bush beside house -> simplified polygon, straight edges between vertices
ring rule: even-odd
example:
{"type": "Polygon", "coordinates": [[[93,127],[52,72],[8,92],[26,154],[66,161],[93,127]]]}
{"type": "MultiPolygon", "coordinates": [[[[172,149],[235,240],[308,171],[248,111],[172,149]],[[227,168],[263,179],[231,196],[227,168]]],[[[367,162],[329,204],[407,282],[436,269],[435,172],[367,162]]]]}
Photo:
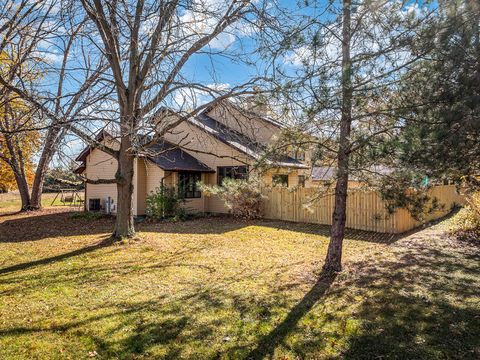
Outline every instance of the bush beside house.
{"type": "Polygon", "coordinates": [[[223,181],[221,186],[213,185],[200,184],[201,191],[203,191],[207,196],[216,195],[223,201],[234,217],[245,219],[253,219],[261,217],[262,209],[262,201],[263,197],[261,189],[261,180],[255,178],[247,179],[237,179],[225,178],[223,181]]]}

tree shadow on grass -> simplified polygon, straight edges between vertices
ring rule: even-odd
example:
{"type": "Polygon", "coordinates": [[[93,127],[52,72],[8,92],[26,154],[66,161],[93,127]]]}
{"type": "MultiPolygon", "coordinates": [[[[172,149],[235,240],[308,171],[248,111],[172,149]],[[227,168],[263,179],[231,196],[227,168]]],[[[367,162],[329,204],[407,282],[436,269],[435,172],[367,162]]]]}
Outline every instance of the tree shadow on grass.
{"type": "Polygon", "coordinates": [[[4,268],[0,269],[0,276],[18,271],[25,270],[41,265],[44,265],[64,260],[73,257],[81,255],[92,252],[103,247],[110,246],[113,242],[112,237],[106,237],[106,238],[97,243],[88,246],[55,256],[36,260],[18,264],[4,268]]]}
{"type": "MultiPolygon", "coordinates": [[[[324,335],[328,336],[330,321],[338,322],[352,318],[361,325],[352,333],[345,333],[341,328],[338,336],[348,340],[338,355],[348,359],[394,358],[398,359],[479,358],[480,340],[477,335],[480,331],[480,311],[478,302],[471,301],[480,295],[478,273],[475,267],[477,258],[466,258],[471,250],[452,247],[426,246],[420,237],[394,247],[400,252],[397,256],[358,262],[346,265],[346,272],[336,277],[322,276],[293,308],[287,294],[275,286],[267,296],[257,296],[253,293],[231,293],[230,285],[257,278],[258,272],[241,269],[229,278],[222,278],[218,284],[191,281],[183,294],[166,294],[161,298],[153,296],[147,301],[130,300],[102,303],[92,310],[101,312],[103,307],[107,306],[106,314],[85,314],[86,318],[51,327],[6,329],[4,335],[13,336],[38,332],[69,331],[71,336],[85,336],[93,341],[101,357],[108,358],[210,358],[250,358],[257,359],[274,357],[276,349],[283,347],[300,358],[320,358],[326,353],[324,335]],[[275,308],[284,310],[281,322],[267,335],[261,336],[262,325],[273,326],[278,318],[275,308]],[[325,316],[325,322],[313,322],[309,331],[302,322],[309,316],[320,319],[325,316]],[[328,313],[324,315],[315,306],[326,301],[331,305],[327,307],[328,313]],[[106,328],[102,322],[113,317],[107,331],[97,331],[96,326],[106,328]],[[233,311],[237,315],[233,326],[228,314],[233,311]],[[228,334],[233,339],[222,343],[222,337],[228,334]],[[350,307],[355,301],[358,305],[353,312],[350,307]],[[252,331],[257,338],[252,340],[252,331]]],[[[155,265],[155,269],[164,267],[179,260],[182,251],[155,265]]],[[[279,271],[278,265],[262,268],[262,272],[279,271]]]]}
{"type": "Polygon", "coordinates": [[[150,303],[141,303],[134,306],[126,307],[118,311],[110,312],[105,314],[89,316],[82,319],[43,327],[34,325],[27,327],[21,326],[4,329],[0,329],[0,337],[7,336],[13,336],[26,335],[43,332],[65,332],[70,330],[79,328],[82,326],[99,321],[105,320],[120,315],[126,315],[138,312],[150,305],[150,303]]]}
{"type": "Polygon", "coordinates": [[[368,300],[360,310],[360,315],[365,318],[362,328],[362,333],[350,339],[348,349],[344,352],[345,358],[362,359],[382,358],[389,359],[476,359],[480,358],[480,351],[478,337],[480,330],[478,318],[479,312],[472,307],[455,306],[445,301],[430,301],[425,298],[408,296],[388,291],[380,293],[375,299],[368,300]]]}
{"type": "Polygon", "coordinates": [[[135,354],[144,354],[146,350],[153,345],[164,344],[174,341],[182,332],[187,325],[190,318],[186,316],[179,316],[178,318],[172,319],[165,319],[159,322],[139,323],[136,325],[133,335],[124,340],[122,345],[124,349],[126,349],[135,354]]]}
{"type": "MultiPolygon", "coordinates": [[[[345,240],[355,240],[388,245],[393,244],[402,239],[425,230],[455,215],[459,211],[456,209],[439,218],[419,226],[411,230],[398,234],[377,232],[347,228],[345,230],[345,240]]],[[[257,223],[253,223],[253,225],[267,226],[281,230],[286,230],[304,233],[321,235],[326,237],[330,237],[331,226],[329,225],[310,223],[300,223],[287,221],[273,220],[258,220],[257,223]]]]}
{"type": "MultiPolygon", "coordinates": [[[[331,226],[329,225],[306,223],[300,223],[278,220],[269,220],[265,219],[255,220],[245,220],[235,219],[229,216],[215,216],[211,217],[194,219],[183,222],[161,221],[156,222],[150,221],[138,224],[137,230],[149,232],[185,234],[222,234],[254,226],[258,226],[265,227],[281,231],[289,231],[320,236],[329,237],[331,226]]],[[[375,243],[390,244],[401,238],[396,234],[381,233],[352,229],[346,229],[346,238],[352,240],[365,241],[375,243]]]]}
{"type": "Polygon", "coordinates": [[[20,211],[14,211],[10,212],[4,212],[6,213],[2,212],[0,214],[0,218],[13,216],[22,214],[22,212],[20,211]]]}
{"type": "MultiPolygon", "coordinates": [[[[7,323],[0,331],[0,337],[40,335],[45,334],[67,333],[71,336],[91,339],[101,357],[129,359],[138,357],[147,358],[177,358],[186,354],[191,358],[214,358],[221,355],[225,349],[218,348],[218,338],[231,323],[228,313],[240,311],[240,318],[254,318],[256,322],[268,322],[271,315],[268,311],[273,305],[284,307],[289,306],[280,300],[285,300],[283,294],[278,294],[279,298],[271,296],[258,298],[252,294],[233,294],[229,289],[240,282],[256,281],[259,274],[269,272],[282,273],[298,263],[280,265],[266,265],[261,269],[240,269],[234,273],[225,277],[218,283],[199,282],[193,279],[183,285],[184,290],[174,294],[155,292],[146,296],[149,300],[131,299],[101,302],[89,306],[89,311],[81,311],[80,316],[69,314],[56,318],[52,325],[14,326],[7,323]],[[255,313],[260,301],[264,305],[260,314],[255,313]],[[199,349],[191,344],[199,343],[199,349]]],[[[152,267],[148,266],[144,268],[148,271],[162,269],[168,266],[198,266],[194,264],[177,264],[177,254],[173,254],[152,267]]],[[[95,285],[101,288],[101,283],[95,275],[95,285]]],[[[57,274],[49,273],[44,276],[58,278],[57,274]]],[[[42,280],[41,285],[43,289],[49,281],[42,280]]],[[[212,269],[202,267],[205,272],[212,269]]]]}
{"type": "Polygon", "coordinates": [[[303,298],[290,311],[284,320],[278,325],[268,334],[260,339],[254,349],[245,357],[248,359],[262,359],[268,356],[272,356],[276,347],[281,344],[288,334],[295,330],[298,323],[303,316],[306,315],[325,294],[336,278],[336,274],[322,274],[317,282],[303,298]]]}
{"type": "Polygon", "coordinates": [[[424,245],[425,239],[416,239],[403,247],[400,254],[395,260],[374,262],[358,262],[352,267],[359,270],[360,277],[350,279],[342,284],[341,292],[363,289],[374,295],[367,298],[361,303],[356,316],[362,320],[362,325],[358,333],[349,340],[347,349],[342,353],[345,358],[364,359],[381,358],[390,359],[436,359],[440,358],[471,359],[480,358],[480,290],[480,268],[477,261],[463,255],[469,249],[462,249],[457,246],[433,249],[424,245]]]}
{"type": "Polygon", "coordinates": [[[182,348],[172,346],[187,326],[191,318],[163,308],[158,304],[159,298],[154,301],[145,301],[130,303],[121,303],[103,313],[88,316],[81,319],[47,326],[14,327],[0,330],[0,337],[13,336],[29,336],[44,333],[72,333],[76,336],[83,336],[92,340],[98,350],[104,358],[114,358],[129,359],[146,356],[152,347],[169,345],[170,349],[164,358],[176,358],[182,348]],[[116,325],[110,331],[115,332],[123,332],[128,328],[132,328],[124,338],[113,340],[107,336],[101,337],[90,330],[94,324],[111,321],[116,325]],[[153,319],[144,320],[142,316],[154,313],[158,315],[153,319]]]}
{"type": "MultiPolygon", "coordinates": [[[[114,225],[114,218],[106,216],[95,220],[80,219],[71,217],[72,211],[44,213],[19,214],[21,217],[0,221],[0,243],[34,241],[50,238],[90,235],[110,233],[114,225]]],[[[261,220],[247,221],[237,220],[227,216],[215,217],[217,216],[190,220],[182,222],[162,221],[156,222],[150,221],[136,224],[137,231],[142,232],[185,234],[223,234],[252,226],[261,226],[276,229],[329,237],[330,233],[330,225],[300,223],[272,220],[261,220]]],[[[357,230],[347,229],[346,238],[354,240],[366,241],[376,243],[389,244],[399,239],[396,235],[357,230]]]]}
{"type": "MultiPolygon", "coordinates": [[[[0,221],[0,242],[17,242],[41,240],[47,238],[102,234],[111,232],[114,225],[114,218],[107,216],[98,219],[92,220],[71,217],[72,211],[61,211],[52,213],[31,213],[17,218],[0,221]]],[[[136,224],[137,231],[143,232],[185,234],[223,234],[252,226],[261,226],[274,229],[329,237],[331,227],[327,225],[307,223],[299,223],[276,220],[258,220],[250,221],[238,220],[226,215],[194,219],[181,222],[175,222],[167,220],[155,222],[151,221],[136,224]]],[[[432,223],[403,234],[391,234],[351,229],[346,229],[345,239],[354,240],[390,245],[403,238],[416,232],[423,230],[427,227],[444,219],[443,218],[432,223]]]]}
{"type": "Polygon", "coordinates": [[[320,356],[323,352],[322,329],[317,329],[319,337],[312,340],[308,335],[297,337],[292,345],[281,344],[290,334],[300,331],[297,327],[302,317],[306,316],[320,299],[344,299],[335,308],[335,312],[326,315],[333,317],[344,312],[347,307],[356,308],[347,319],[360,324],[358,329],[345,334],[346,346],[338,355],[347,359],[434,359],[443,358],[480,359],[480,255],[474,246],[465,246],[458,242],[452,243],[438,235],[427,231],[419,233],[394,247],[397,256],[353,262],[348,265],[346,272],[338,277],[334,287],[330,287],[331,281],[317,283],[274,330],[259,340],[255,349],[245,358],[254,359],[273,358],[276,346],[284,346],[300,358],[320,356]]]}
{"type": "Polygon", "coordinates": [[[21,217],[7,220],[0,222],[0,243],[31,241],[41,240],[47,238],[76,236],[102,234],[111,232],[113,228],[113,218],[107,217],[94,220],[78,219],[71,218],[72,212],[66,212],[44,213],[27,214],[21,217]]]}
{"type": "MultiPolygon", "coordinates": [[[[322,236],[326,237],[330,237],[331,226],[323,224],[294,222],[290,221],[262,219],[256,220],[246,220],[236,219],[226,214],[222,214],[209,217],[193,219],[182,222],[173,222],[169,220],[153,221],[138,224],[137,228],[141,231],[184,234],[221,234],[253,226],[260,226],[275,229],[322,236]]],[[[345,233],[345,239],[350,240],[355,240],[381,244],[390,245],[406,237],[424,230],[454,215],[457,209],[440,218],[429,222],[409,231],[400,234],[384,233],[362,230],[346,228],[345,233]]]]}

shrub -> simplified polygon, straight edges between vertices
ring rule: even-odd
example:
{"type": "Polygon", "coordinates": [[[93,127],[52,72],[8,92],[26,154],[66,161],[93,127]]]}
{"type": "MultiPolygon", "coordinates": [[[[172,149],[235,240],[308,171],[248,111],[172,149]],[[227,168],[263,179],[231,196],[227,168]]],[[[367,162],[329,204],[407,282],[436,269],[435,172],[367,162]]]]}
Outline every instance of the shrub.
{"type": "Polygon", "coordinates": [[[71,214],[70,217],[70,218],[74,219],[89,220],[96,220],[101,218],[105,216],[101,213],[97,212],[91,212],[85,211],[87,212],[76,212],[71,214]]]}
{"type": "Polygon", "coordinates": [[[173,218],[174,221],[184,221],[188,219],[189,218],[189,214],[188,214],[186,209],[182,207],[178,207],[173,218]]]}
{"type": "Polygon", "coordinates": [[[255,178],[249,180],[245,180],[225,178],[223,181],[222,186],[200,184],[200,188],[206,196],[215,195],[224,201],[225,205],[231,212],[234,217],[245,219],[253,219],[261,216],[261,205],[263,197],[259,180],[255,178]]]}
{"type": "Polygon", "coordinates": [[[477,227],[475,228],[480,228],[480,191],[479,191],[467,196],[467,203],[466,210],[467,208],[469,214],[469,218],[466,226],[470,226],[472,228],[477,227]]]}
{"type": "Polygon", "coordinates": [[[457,237],[465,240],[474,239],[478,240],[480,237],[480,192],[478,191],[466,195],[467,204],[464,208],[460,210],[458,214],[455,218],[453,226],[454,226],[452,233],[457,237]]]}
{"type": "Polygon", "coordinates": [[[178,192],[173,188],[169,188],[163,185],[156,188],[155,192],[147,196],[146,201],[146,215],[150,217],[156,218],[177,217],[180,219],[184,219],[185,210],[181,206],[184,202],[183,198],[179,196],[178,192]]]}
{"type": "Polygon", "coordinates": [[[379,190],[381,197],[385,202],[387,210],[390,214],[394,213],[398,208],[405,208],[416,221],[423,221],[427,215],[439,210],[443,210],[443,205],[439,203],[438,199],[428,195],[428,186],[424,177],[401,173],[394,173],[387,177],[381,178],[379,190]]]}

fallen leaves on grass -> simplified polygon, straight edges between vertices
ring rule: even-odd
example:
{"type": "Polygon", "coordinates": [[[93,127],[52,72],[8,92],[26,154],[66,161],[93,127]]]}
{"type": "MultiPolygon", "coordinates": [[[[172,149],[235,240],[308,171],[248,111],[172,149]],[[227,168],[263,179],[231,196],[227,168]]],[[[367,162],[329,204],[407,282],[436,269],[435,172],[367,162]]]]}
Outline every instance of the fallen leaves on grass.
{"type": "Polygon", "coordinates": [[[266,357],[281,359],[342,357],[347,358],[475,358],[479,348],[480,281],[478,252],[468,245],[443,236],[441,225],[401,238],[365,232],[348,232],[344,250],[345,271],[329,282],[322,280],[320,272],[328,243],[328,226],[266,221],[243,222],[225,218],[198,219],[185,222],[146,222],[137,225],[138,240],[119,245],[106,242],[113,227],[113,218],[72,219],[69,213],[57,208],[34,214],[11,214],[0,217],[0,358],[37,359],[66,358],[138,359],[179,358],[192,359],[266,357]]]}

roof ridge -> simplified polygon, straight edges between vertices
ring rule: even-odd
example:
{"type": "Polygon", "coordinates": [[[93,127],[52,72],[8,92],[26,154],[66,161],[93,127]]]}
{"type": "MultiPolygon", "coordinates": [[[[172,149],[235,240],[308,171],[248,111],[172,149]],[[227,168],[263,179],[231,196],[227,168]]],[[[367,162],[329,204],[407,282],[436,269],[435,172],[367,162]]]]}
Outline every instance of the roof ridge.
{"type": "MultiPolygon", "coordinates": [[[[196,126],[227,145],[234,148],[239,151],[256,160],[262,156],[258,152],[267,150],[267,147],[261,143],[257,142],[246,135],[231,128],[219,121],[207,115],[202,113],[193,118],[187,119],[192,125],[196,126]],[[199,115],[205,117],[209,122],[214,124],[217,127],[230,130],[230,134],[233,133],[238,136],[228,139],[228,133],[223,133],[217,129],[213,128],[211,123],[209,124],[202,120],[199,115]],[[241,142],[246,139],[246,141],[241,142]]],[[[266,159],[281,166],[307,167],[306,165],[289,156],[285,155],[282,160],[266,159]]]]}
{"type": "Polygon", "coordinates": [[[271,124],[281,129],[283,129],[287,128],[287,125],[280,122],[267,115],[263,115],[255,111],[248,109],[245,108],[240,105],[236,104],[230,100],[228,99],[224,99],[220,101],[213,104],[205,109],[209,109],[209,110],[216,106],[217,106],[222,102],[224,102],[231,106],[237,110],[244,113],[251,114],[262,120],[271,124]]]}

